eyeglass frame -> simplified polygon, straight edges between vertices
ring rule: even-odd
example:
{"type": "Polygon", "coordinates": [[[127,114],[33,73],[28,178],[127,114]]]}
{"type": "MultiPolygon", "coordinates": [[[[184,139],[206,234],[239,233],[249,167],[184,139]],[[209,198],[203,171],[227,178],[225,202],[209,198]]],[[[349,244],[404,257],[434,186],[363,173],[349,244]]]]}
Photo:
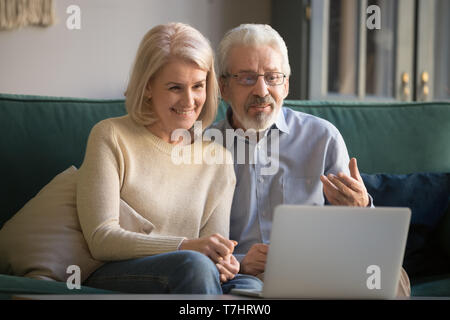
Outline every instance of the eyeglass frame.
{"type": "Polygon", "coordinates": [[[239,84],[245,86],[253,86],[257,83],[257,79],[261,76],[263,76],[265,84],[269,86],[276,86],[283,85],[287,75],[281,72],[272,71],[268,71],[263,74],[259,74],[256,72],[246,71],[242,71],[235,74],[230,74],[228,73],[223,76],[227,78],[230,77],[237,79],[239,75],[240,74],[245,73],[252,74],[256,75],[256,79],[255,83],[251,84],[244,84],[238,81],[239,84]],[[265,78],[267,74],[275,74],[282,75],[282,82],[278,84],[269,84],[266,80],[266,78],[265,78]]]}

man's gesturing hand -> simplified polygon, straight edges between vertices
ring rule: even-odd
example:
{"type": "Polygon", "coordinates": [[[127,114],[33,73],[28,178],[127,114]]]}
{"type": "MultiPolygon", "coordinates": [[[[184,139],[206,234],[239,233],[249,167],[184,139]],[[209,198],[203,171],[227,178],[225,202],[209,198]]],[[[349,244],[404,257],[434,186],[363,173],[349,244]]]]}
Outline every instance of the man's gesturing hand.
{"type": "Polygon", "coordinates": [[[255,276],[264,272],[266,263],[268,250],[269,246],[266,244],[259,243],[253,245],[248,252],[241,262],[241,266],[240,269],[241,273],[255,276]]]}
{"type": "Polygon", "coordinates": [[[349,163],[349,168],[351,177],[341,172],[337,175],[330,174],[327,176],[322,175],[320,178],[323,183],[325,196],[332,205],[356,206],[365,207],[369,205],[369,197],[363,181],[358,169],[356,159],[352,158],[349,163]]]}

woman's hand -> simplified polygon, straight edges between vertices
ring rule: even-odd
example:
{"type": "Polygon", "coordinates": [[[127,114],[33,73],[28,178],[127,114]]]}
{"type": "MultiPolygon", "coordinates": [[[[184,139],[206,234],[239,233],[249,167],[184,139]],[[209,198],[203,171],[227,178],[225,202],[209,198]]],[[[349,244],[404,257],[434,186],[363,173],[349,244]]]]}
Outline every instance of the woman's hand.
{"type": "Polygon", "coordinates": [[[224,283],[234,278],[237,273],[239,272],[240,266],[240,265],[236,258],[231,254],[230,255],[226,257],[218,263],[216,263],[216,266],[220,274],[220,280],[223,284],[224,283]]]}
{"type": "Polygon", "coordinates": [[[182,242],[178,250],[192,250],[200,252],[204,254],[210,258],[216,264],[225,259],[231,255],[237,242],[230,240],[225,238],[219,234],[213,234],[213,235],[191,240],[187,239],[182,242]]]}

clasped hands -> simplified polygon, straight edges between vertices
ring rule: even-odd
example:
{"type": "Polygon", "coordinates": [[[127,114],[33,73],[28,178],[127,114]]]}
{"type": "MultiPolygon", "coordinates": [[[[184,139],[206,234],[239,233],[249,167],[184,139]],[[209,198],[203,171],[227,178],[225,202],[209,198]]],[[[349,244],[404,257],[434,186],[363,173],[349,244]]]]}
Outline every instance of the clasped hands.
{"type": "Polygon", "coordinates": [[[181,250],[193,250],[204,254],[208,257],[215,263],[220,275],[220,281],[224,283],[234,278],[239,271],[240,267],[239,263],[233,255],[234,248],[237,244],[236,241],[227,239],[219,234],[213,234],[213,235],[195,239],[187,239],[182,242],[179,248],[181,250]]]}

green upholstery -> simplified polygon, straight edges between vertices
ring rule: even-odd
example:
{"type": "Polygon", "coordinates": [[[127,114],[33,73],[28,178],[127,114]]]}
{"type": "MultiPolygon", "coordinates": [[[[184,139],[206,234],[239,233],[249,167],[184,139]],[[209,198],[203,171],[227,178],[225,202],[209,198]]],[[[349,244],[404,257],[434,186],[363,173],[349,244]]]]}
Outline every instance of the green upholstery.
{"type": "Polygon", "coordinates": [[[105,118],[117,116],[125,114],[125,110],[123,100],[108,100],[96,101],[81,99],[53,98],[26,96],[0,95],[0,130],[2,138],[0,144],[2,155],[0,170],[2,179],[0,186],[0,227],[32,197],[57,174],[72,165],[79,167],[83,161],[84,151],[90,130],[94,124],[105,118]]]}
{"type": "MultiPolygon", "coordinates": [[[[0,227],[46,184],[58,173],[72,165],[77,167],[81,165],[88,136],[93,125],[102,119],[125,115],[124,100],[97,100],[0,94],[0,149],[2,153],[0,165],[1,174],[0,191],[0,227]]],[[[358,157],[358,164],[361,172],[372,173],[450,172],[450,103],[369,103],[286,101],[287,106],[299,111],[310,113],[330,121],[340,130],[346,142],[350,156],[358,157]]],[[[64,291],[65,284],[0,275],[0,296],[8,295],[13,292],[26,293],[58,293],[64,291]]],[[[412,292],[429,295],[450,295],[449,276],[440,275],[441,279],[419,282],[412,292]]],[[[446,242],[450,241],[450,223],[446,223],[440,237],[446,242]]],[[[225,115],[226,105],[222,102],[216,120],[222,119],[225,115]]],[[[101,293],[90,288],[85,289],[101,293]]]]}
{"type": "Polygon", "coordinates": [[[6,275],[0,274],[0,292],[9,298],[13,295],[28,294],[113,294],[113,291],[104,290],[83,286],[79,289],[68,289],[66,284],[61,282],[40,280],[6,275]]]}
{"type": "MultiPolygon", "coordinates": [[[[450,102],[414,103],[381,103],[327,102],[293,101],[286,100],[285,105],[295,110],[315,115],[331,122],[337,127],[343,136],[348,148],[349,155],[357,158],[360,171],[366,173],[390,173],[395,174],[419,172],[450,172],[450,102]]],[[[223,117],[223,111],[219,116],[223,117]]]]}

